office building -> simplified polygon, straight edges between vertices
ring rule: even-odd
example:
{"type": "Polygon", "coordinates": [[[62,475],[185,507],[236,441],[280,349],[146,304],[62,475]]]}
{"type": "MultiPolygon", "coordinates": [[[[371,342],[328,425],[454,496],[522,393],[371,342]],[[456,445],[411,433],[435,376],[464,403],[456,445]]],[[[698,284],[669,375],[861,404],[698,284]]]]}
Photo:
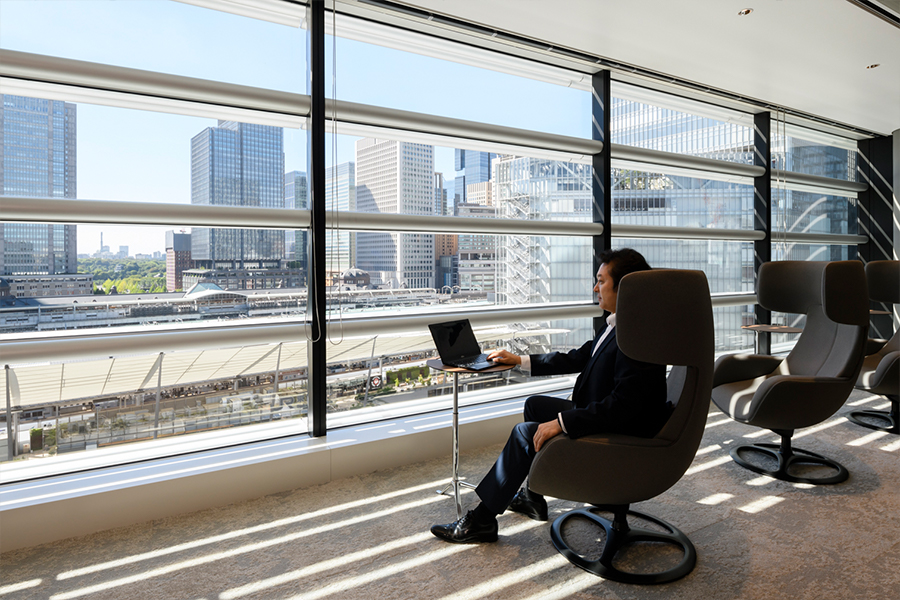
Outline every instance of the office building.
{"type": "Polygon", "coordinates": [[[454,205],[467,202],[468,186],[488,181],[491,176],[491,164],[497,155],[493,153],[471,150],[455,149],[454,164],[456,175],[455,180],[454,205]]]}
{"type": "MultiPolygon", "coordinates": [[[[204,205],[279,208],[284,207],[284,167],[283,134],[281,128],[269,126],[220,120],[218,126],[206,128],[191,139],[191,203],[204,205]]],[[[283,231],[260,229],[207,228],[195,227],[192,231],[192,258],[198,266],[210,269],[252,268],[256,269],[279,268],[284,257],[285,237],[283,231]]]]}
{"type": "MultiPolygon", "coordinates": [[[[4,94],[0,111],[0,189],[3,195],[19,197],[66,198],[77,198],[76,154],[77,126],[76,105],[68,102],[4,94]]],[[[76,225],[65,224],[8,223],[0,223],[0,275],[15,275],[20,282],[29,275],[73,274],[77,272],[76,225]]]]}
{"type": "MultiPolygon", "coordinates": [[[[384,214],[432,215],[434,208],[433,177],[434,169],[434,147],[422,144],[365,138],[356,142],[356,199],[358,212],[375,212],[384,214]]],[[[434,236],[429,234],[385,232],[381,233],[359,232],[357,236],[357,266],[370,274],[373,285],[394,288],[434,288],[434,236]]]]}
{"type": "MultiPolygon", "coordinates": [[[[477,292],[490,294],[491,300],[496,289],[498,236],[493,235],[468,233],[458,235],[458,284],[461,292],[477,292]]],[[[470,184],[468,191],[469,202],[458,204],[457,209],[458,216],[471,218],[488,219],[497,218],[497,208],[483,201],[489,199],[490,181],[479,184],[470,184]],[[480,198],[483,202],[476,202],[480,198]]]]}
{"type": "Polygon", "coordinates": [[[434,175],[434,215],[445,215],[452,214],[449,206],[448,205],[448,195],[443,176],[443,174],[436,172],[434,175]]]}
{"type": "Polygon", "coordinates": [[[191,235],[183,232],[166,231],[166,286],[167,292],[173,292],[183,290],[183,272],[194,267],[191,255],[191,235]]]}
{"type": "MultiPolygon", "coordinates": [[[[308,183],[306,173],[298,171],[292,171],[285,174],[284,179],[284,208],[308,210],[308,183]]],[[[292,262],[305,276],[308,272],[308,231],[304,229],[285,229],[285,259],[292,262]]]]}
{"type": "MultiPolygon", "coordinates": [[[[326,168],[325,179],[325,194],[327,211],[355,211],[357,202],[356,197],[356,164],[352,162],[346,162],[338,165],[326,168]]],[[[330,230],[326,238],[326,251],[325,268],[328,277],[333,277],[348,270],[356,264],[356,232],[330,230]]]]}

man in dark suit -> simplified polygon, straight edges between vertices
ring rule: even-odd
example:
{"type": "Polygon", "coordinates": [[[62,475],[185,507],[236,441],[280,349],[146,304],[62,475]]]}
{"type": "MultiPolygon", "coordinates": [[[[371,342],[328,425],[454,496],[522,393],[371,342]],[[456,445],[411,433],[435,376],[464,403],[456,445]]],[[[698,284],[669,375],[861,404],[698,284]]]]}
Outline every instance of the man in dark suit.
{"type": "Polygon", "coordinates": [[[497,516],[508,509],[538,520],[547,521],[547,504],[543,497],[521,486],[527,477],[534,457],[546,441],[561,433],[575,438],[594,433],[618,433],[649,438],[656,435],[671,414],[666,402],[665,366],[631,360],[618,349],[615,337],[615,317],[618,283],[628,273],[651,269],[642,255],[631,249],[605,250],[600,256],[601,263],[594,288],[601,308],[611,313],[607,318],[607,326],[591,341],[567,353],[554,352],[540,355],[518,356],[504,350],[494,351],[489,358],[505,364],[516,364],[536,376],[580,373],[574,386],[571,401],[547,396],[534,396],[527,399],[524,409],[524,422],[516,426],[498,460],[475,490],[482,502],[457,521],[444,525],[436,525],[431,528],[433,534],[449,542],[464,543],[497,541],[497,516]]]}

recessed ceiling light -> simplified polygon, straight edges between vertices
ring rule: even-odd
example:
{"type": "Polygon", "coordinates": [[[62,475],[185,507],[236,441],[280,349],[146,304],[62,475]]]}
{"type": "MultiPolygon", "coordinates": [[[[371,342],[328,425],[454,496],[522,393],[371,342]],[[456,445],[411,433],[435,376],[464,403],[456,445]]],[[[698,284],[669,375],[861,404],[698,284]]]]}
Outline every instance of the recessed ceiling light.
{"type": "Polygon", "coordinates": [[[739,16],[746,16],[752,13],[754,9],[750,8],[741,9],[738,13],[739,16]]]}
{"type": "Polygon", "coordinates": [[[867,66],[866,69],[872,69],[876,68],[880,66],[880,63],[876,63],[867,66]]]}

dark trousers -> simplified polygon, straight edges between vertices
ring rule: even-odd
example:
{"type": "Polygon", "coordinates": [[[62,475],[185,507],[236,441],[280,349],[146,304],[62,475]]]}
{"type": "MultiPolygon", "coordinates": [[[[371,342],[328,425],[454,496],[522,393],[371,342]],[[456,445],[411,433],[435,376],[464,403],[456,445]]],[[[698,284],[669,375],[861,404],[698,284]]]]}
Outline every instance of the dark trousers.
{"type": "Polygon", "coordinates": [[[490,471],[479,484],[475,490],[485,507],[495,514],[503,513],[527,477],[535,455],[533,439],[538,427],[542,423],[557,419],[558,413],[573,408],[573,402],[549,396],[534,396],[527,399],[524,408],[524,421],[513,428],[505,447],[490,471]]]}

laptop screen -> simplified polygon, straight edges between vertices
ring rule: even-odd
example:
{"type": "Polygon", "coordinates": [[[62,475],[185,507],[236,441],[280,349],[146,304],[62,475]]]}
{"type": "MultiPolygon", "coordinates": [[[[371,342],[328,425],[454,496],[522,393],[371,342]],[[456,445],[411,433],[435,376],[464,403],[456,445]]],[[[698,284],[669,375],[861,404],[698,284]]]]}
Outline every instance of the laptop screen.
{"type": "Polygon", "coordinates": [[[468,319],[429,325],[434,342],[442,361],[457,361],[462,358],[478,356],[481,352],[468,319]]]}

